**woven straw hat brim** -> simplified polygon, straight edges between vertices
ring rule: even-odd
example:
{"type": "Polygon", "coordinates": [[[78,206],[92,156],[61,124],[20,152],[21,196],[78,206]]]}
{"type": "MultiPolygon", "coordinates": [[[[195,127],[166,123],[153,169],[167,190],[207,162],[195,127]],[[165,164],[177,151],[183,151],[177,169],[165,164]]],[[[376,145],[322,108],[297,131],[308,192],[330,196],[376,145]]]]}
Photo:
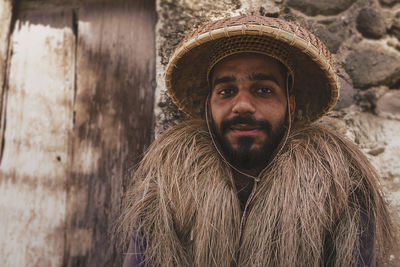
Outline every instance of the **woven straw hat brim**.
{"type": "Polygon", "coordinates": [[[339,86],[335,66],[330,53],[322,42],[306,30],[295,24],[279,19],[255,16],[243,16],[220,20],[206,25],[190,34],[179,44],[171,58],[167,67],[165,77],[167,90],[171,98],[178,107],[189,116],[196,118],[204,116],[204,104],[209,92],[207,77],[209,69],[216,62],[215,55],[215,48],[228,43],[242,47],[236,50],[228,51],[220,58],[236,53],[247,52],[253,52],[267,54],[279,60],[294,73],[294,92],[296,100],[296,121],[315,121],[333,108],[337,101],[339,94],[339,86]],[[275,48],[271,51],[261,52],[264,48],[269,49],[272,43],[275,48]],[[266,44],[263,48],[259,48],[259,44],[266,44]],[[289,58],[289,62],[285,57],[289,58]]]}

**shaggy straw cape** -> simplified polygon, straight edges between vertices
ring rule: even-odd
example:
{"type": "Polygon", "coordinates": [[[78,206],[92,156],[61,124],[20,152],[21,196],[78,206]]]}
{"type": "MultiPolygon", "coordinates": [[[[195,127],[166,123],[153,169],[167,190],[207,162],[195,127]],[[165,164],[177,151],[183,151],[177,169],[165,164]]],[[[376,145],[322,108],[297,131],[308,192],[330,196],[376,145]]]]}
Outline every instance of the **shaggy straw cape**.
{"type": "MultiPolygon", "coordinates": [[[[363,266],[357,264],[362,240],[374,242],[373,251],[368,251],[367,255],[374,255],[378,264],[385,256],[385,245],[392,241],[389,215],[376,183],[377,177],[372,167],[357,147],[335,133],[316,124],[293,128],[281,153],[274,158],[267,171],[262,175],[248,210],[243,229],[241,232],[241,208],[234,184],[232,171],[216,152],[204,120],[189,120],[168,129],[149,148],[135,174],[134,183],[128,192],[121,220],[122,232],[131,237],[133,228],[138,247],[145,248],[144,254],[149,266],[190,266],[207,267],[254,266],[311,267],[330,266],[340,267],[363,266]]],[[[132,251],[142,251],[134,246],[132,251]]]]}
{"type": "Polygon", "coordinates": [[[189,116],[195,118],[203,117],[204,111],[204,103],[209,91],[208,76],[213,66],[225,57],[242,52],[253,52],[267,55],[276,59],[285,65],[294,79],[294,92],[296,100],[296,117],[297,121],[311,122],[316,120],[333,108],[336,103],[339,93],[339,86],[333,58],[324,44],[312,34],[298,25],[279,19],[257,16],[239,16],[220,20],[206,24],[190,34],[179,44],[171,58],[166,70],[166,85],[169,95],[178,107],[189,116]]]}

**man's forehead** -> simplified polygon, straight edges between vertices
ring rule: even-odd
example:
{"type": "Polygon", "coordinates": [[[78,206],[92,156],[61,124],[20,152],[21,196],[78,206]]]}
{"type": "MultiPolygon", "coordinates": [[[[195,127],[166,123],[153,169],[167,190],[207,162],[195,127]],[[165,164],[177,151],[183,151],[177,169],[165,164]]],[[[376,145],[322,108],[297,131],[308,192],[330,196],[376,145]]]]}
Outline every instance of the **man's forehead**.
{"type": "Polygon", "coordinates": [[[217,66],[234,64],[238,62],[246,63],[247,62],[253,62],[251,63],[257,62],[258,64],[269,65],[278,65],[279,61],[269,56],[263,54],[257,53],[252,53],[246,52],[244,53],[240,53],[231,55],[223,58],[217,63],[216,63],[214,68],[215,68],[219,67],[217,66]]]}
{"type": "Polygon", "coordinates": [[[235,81],[239,79],[258,80],[271,80],[279,84],[278,80],[283,80],[286,70],[284,66],[278,61],[268,56],[260,54],[250,53],[242,53],[227,57],[216,64],[213,70],[210,74],[211,81],[214,86],[218,83],[235,81]]]}
{"type": "Polygon", "coordinates": [[[254,53],[238,53],[240,54],[235,54],[224,58],[217,63],[213,68],[214,72],[221,69],[233,69],[231,70],[240,69],[258,68],[275,69],[280,69],[282,64],[277,60],[271,57],[262,54],[254,53]]]}

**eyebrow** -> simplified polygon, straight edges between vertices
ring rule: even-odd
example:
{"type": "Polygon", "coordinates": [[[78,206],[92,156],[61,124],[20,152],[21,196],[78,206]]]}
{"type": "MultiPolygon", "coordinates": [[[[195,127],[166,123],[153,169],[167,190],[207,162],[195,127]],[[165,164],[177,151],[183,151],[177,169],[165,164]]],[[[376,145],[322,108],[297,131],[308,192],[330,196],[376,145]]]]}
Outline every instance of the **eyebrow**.
{"type": "MultiPolygon", "coordinates": [[[[275,76],[263,73],[253,73],[249,75],[248,74],[248,79],[252,81],[271,81],[275,83],[279,86],[280,85],[276,77],[275,76]]],[[[236,77],[234,76],[223,76],[221,77],[217,77],[214,82],[212,87],[214,87],[219,84],[224,83],[234,82],[236,81],[236,77]]]]}
{"type": "Polygon", "coordinates": [[[224,76],[222,77],[217,77],[213,83],[213,87],[214,87],[219,84],[223,83],[227,83],[236,81],[236,77],[232,76],[224,76]]]}
{"type": "Polygon", "coordinates": [[[275,83],[279,86],[280,85],[276,77],[272,75],[270,75],[263,73],[253,73],[248,76],[249,80],[256,81],[260,81],[264,80],[271,81],[275,83]]]}

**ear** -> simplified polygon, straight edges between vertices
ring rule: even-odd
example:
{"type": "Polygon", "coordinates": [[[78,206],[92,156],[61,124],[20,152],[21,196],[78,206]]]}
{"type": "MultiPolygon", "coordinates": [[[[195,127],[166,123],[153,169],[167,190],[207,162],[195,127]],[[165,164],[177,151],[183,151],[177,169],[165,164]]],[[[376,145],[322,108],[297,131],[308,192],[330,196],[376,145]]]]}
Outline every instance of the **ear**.
{"type": "Polygon", "coordinates": [[[293,122],[295,117],[295,111],[296,105],[295,98],[294,94],[293,94],[289,96],[290,113],[290,115],[291,122],[293,122]]]}

